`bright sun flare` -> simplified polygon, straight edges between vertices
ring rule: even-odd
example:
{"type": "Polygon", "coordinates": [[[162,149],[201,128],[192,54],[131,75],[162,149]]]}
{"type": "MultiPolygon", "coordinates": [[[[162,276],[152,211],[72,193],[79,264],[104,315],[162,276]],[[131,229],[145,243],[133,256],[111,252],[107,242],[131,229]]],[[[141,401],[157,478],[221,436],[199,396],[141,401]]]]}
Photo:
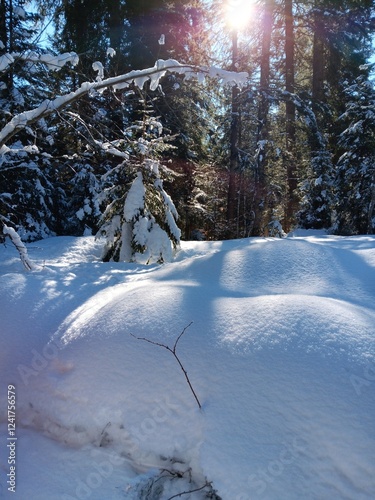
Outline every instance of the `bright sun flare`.
{"type": "Polygon", "coordinates": [[[252,13],[254,4],[252,0],[227,0],[226,13],[226,17],[227,21],[232,28],[239,29],[245,26],[249,19],[252,13]]]}

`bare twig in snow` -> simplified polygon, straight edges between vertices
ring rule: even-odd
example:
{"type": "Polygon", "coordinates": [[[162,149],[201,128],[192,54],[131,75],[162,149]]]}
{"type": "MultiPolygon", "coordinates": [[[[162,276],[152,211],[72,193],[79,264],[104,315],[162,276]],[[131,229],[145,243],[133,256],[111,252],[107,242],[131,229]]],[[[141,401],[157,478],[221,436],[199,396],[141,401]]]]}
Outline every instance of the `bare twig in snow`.
{"type": "Polygon", "coordinates": [[[176,352],[178,342],[189,327],[190,327],[193,322],[190,322],[182,331],[177,338],[172,348],[165,344],[153,341],[149,339],[142,337],[137,337],[131,333],[131,335],[138,340],[141,340],[149,343],[163,348],[171,352],[177,361],[183,373],[191,391],[198,405],[199,409],[202,408],[199,400],[193,388],[189,378],[187,372],[184,367],[176,352]]]}
{"type": "Polygon", "coordinates": [[[187,491],[176,494],[168,498],[167,500],[171,500],[175,498],[181,497],[181,496],[189,494],[195,492],[200,491],[211,485],[211,483],[206,482],[206,484],[205,484],[201,487],[187,491]]]}

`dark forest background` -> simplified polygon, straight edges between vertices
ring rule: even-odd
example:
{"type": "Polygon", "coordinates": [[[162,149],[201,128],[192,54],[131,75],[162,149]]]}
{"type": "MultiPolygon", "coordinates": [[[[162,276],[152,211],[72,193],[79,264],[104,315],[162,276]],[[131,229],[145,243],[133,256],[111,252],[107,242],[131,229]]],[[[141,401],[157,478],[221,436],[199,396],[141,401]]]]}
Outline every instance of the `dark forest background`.
{"type": "MultiPolygon", "coordinates": [[[[75,90],[84,82],[97,80],[100,61],[104,78],[154,66],[157,59],[170,59],[199,66],[217,66],[227,70],[248,72],[247,83],[242,87],[226,85],[215,79],[187,79],[181,74],[168,73],[155,91],[147,81],[142,89],[133,84],[121,90],[107,89],[87,96],[25,128],[9,140],[0,159],[0,215],[2,223],[15,228],[26,242],[54,235],[83,235],[109,231],[109,222],[121,217],[125,199],[138,173],[150,159],[162,166],[155,175],[163,181],[163,191],[155,192],[155,177],[143,175],[147,202],[156,220],[168,193],[176,206],[183,239],[224,239],[263,235],[282,235],[296,227],[327,229],[336,234],[372,234],[375,230],[375,95],[371,64],[374,23],[374,0],[255,0],[250,18],[241,27],[228,25],[228,9],[240,9],[241,0],[193,1],[169,0],[36,0],[32,3],[19,0],[0,0],[0,58],[10,54],[14,62],[0,70],[0,129],[15,115],[38,106],[43,101],[75,90]],[[80,63],[53,70],[27,54],[60,54],[77,52],[80,63]],[[112,155],[110,145],[125,155],[112,155]]],[[[120,254],[110,251],[107,257],[117,259],[120,254]]]]}

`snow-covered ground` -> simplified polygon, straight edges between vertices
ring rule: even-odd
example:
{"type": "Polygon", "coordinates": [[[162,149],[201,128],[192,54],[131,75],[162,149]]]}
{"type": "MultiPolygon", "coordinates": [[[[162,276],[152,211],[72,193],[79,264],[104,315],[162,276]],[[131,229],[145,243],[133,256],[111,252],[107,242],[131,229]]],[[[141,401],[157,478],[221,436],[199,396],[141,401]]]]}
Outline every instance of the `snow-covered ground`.
{"type": "Polygon", "coordinates": [[[29,245],[29,256],[38,267],[32,272],[24,271],[12,243],[0,248],[0,431],[0,498],[26,500],[89,499],[165,500],[175,498],[196,500],[213,497],[213,489],[222,500],[274,499],[278,500],[375,499],[375,236],[337,237],[317,234],[296,233],[284,239],[255,238],[223,242],[184,242],[175,262],[161,266],[99,262],[101,243],[91,238],[56,237],[29,245]],[[201,411],[176,359],[167,349],[136,338],[140,337],[172,347],[184,328],[176,350],[202,406],[201,411]],[[8,425],[7,388],[16,393],[16,447],[8,425]],[[9,492],[7,481],[15,473],[16,493],[9,492]]]}

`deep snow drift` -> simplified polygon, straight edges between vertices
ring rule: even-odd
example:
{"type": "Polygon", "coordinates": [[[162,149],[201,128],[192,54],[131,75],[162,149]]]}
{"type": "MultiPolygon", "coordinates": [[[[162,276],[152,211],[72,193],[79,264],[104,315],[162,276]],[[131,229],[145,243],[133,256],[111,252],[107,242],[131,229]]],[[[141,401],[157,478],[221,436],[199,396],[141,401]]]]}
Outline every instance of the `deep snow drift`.
{"type": "Polygon", "coordinates": [[[99,262],[101,243],[91,238],[53,238],[29,245],[29,255],[39,268],[32,272],[25,272],[11,243],[0,248],[0,282],[1,304],[0,327],[0,497],[24,500],[91,499],[168,499],[180,493],[195,490],[178,498],[197,500],[207,498],[209,482],[222,500],[285,499],[375,499],[375,237],[338,237],[296,233],[282,240],[258,238],[224,242],[184,242],[175,262],[161,266],[99,262]],[[7,385],[16,387],[16,494],[8,491],[10,447],[7,407],[7,385]],[[175,358],[166,349],[133,337],[142,337],[170,347],[190,322],[176,349],[202,406],[200,410],[175,358]]]}

